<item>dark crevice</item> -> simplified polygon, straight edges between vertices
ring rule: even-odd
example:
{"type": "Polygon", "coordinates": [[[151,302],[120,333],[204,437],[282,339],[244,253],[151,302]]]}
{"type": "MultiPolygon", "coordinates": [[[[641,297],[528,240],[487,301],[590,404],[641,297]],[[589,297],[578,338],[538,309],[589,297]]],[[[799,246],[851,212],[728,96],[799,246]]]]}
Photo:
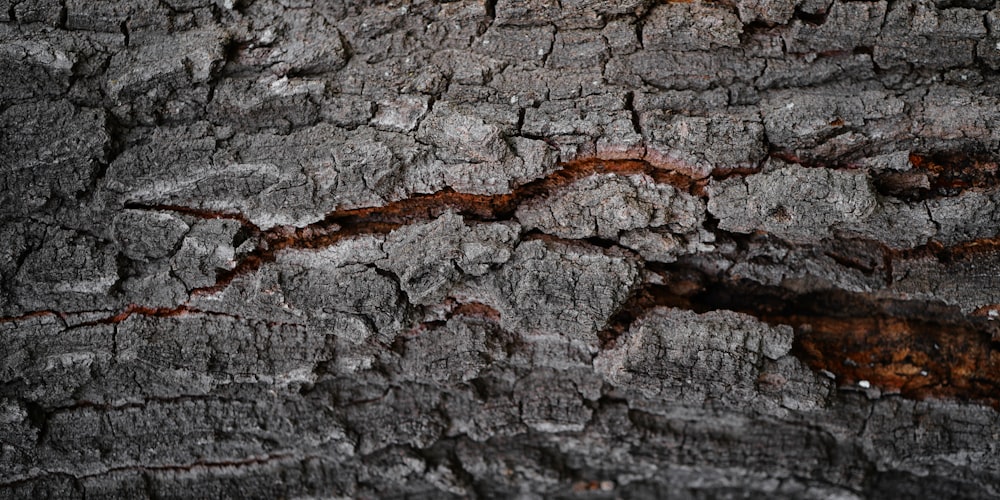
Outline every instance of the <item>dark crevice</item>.
{"type": "Polygon", "coordinates": [[[40,247],[40,243],[28,243],[23,250],[24,251],[19,252],[15,258],[14,272],[13,274],[15,275],[20,272],[25,263],[30,255],[40,247]]]}
{"type": "Polygon", "coordinates": [[[484,0],[484,6],[485,12],[488,22],[491,23],[496,19],[496,6],[497,0],[484,0]]]}
{"type": "Polygon", "coordinates": [[[356,55],[356,52],[348,37],[343,33],[338,31],[337,34],[344,52],[343,62],[336,69],[338,71],[348,65],[356,55]]]}
{"type": "Polygon", "coordinates": [[[756,20],[746,23],[744,23],[741,35],[741,43],[746,43],[757,34],[766,33],[775,27],[775,24],[761,20],[756,20]]]}
{"type": "MultiPolygon", "coordinates": [[[[377,266],[373,264],[366,266],[373,271],[377,275],[387,278],[396,288],[397,295],[401,297],[407,305],[413,303],[410,299],[406,291],[403,289],[401,281],[398,275],[391,271],[377,266]]],[[[377,327],[375,327],[373,331],[378,331],[377,327]]]]}
{"type": "Polygon", "coordinates": [[[632,291],[622,306],[608,321],[605,327],[598,334],[599,341],[602,349],[610,349],[615,347],[619,338],[639,319],[651,310],[657,307],[667,307],[685,309],[692,309],[692,303],[686,296],[685,291],[692,287],[697,287],[706,280],[698,269],[688,268],[668,275],[670,280],[663,284],[646,284],[638,287],[632,291]]]}
{"type": "Polygon", "coordinates": [[[115,113],[109,112],[105,112],[106,130],[109,136],[109,144],[105,152],[105,163],[109,166],[124,152],[127,147],[127,140],[129,127],[116,117],[115,113]]]}
{"type": "Polygon", "coordinates": [[[238,213],[222,212],[178,205],[160,204],[150,204],[135,202],[126,202],[122,207],[126,209],[153,211],[167,211],[203,219],[225,219],[237,221],[244,227],[246,236],[243,241],[254,235],[262,233],[259,227],[243,215],[238,213]]]}
{"type": "Polygon", "coordinates": [[[234,233],[231,245],[234,249],[238,249],[246,242],[259,235],[259,230],[255,231],[253,227],[244,224],[234,233]]]}
{"type": "MultiPolygon", "coordinates": [[[[200,469],[214,469],[231,470],[236,468],[257,466],[276,461],[288,460],[293,456],[286,453],[274,453],[261,456],[252,456],[227,460],[209,460],[200,458],[190,463],[173,464],[169,463],[163,464],[124,465],[105,469],[100,471],[77,476],[59,472],[47,472],[48,477],[63,475],[70,477],[80,492],[79,498],[84,498],[80,481],[84,479],[106,476],[113,476],[117,473],[133,471],[142,472],[145,479],[146,474],[158,472],[187,473],[200,469]]],[[[34,479],[30,478],[25,480],[21,480],[4,483],[0,483],[0,488],[5,488],[34,479]]],[[[154,492],[152,498],[160,498],[154,492]]],[[[152,487],[146,486],[147,489],[152,487]]]]}
{"type": "Polygon", "coordinates": [[[79,201],[92,201],[94,196],[98,193],[101,182],[105,177],[111,165],[126,148],[125,139],[126,128],[109,112],[105,112],[105,130],[108,135],[108,142],[104,149],[102,158],[96,159],[85,189],[76,196],[79,201]]]}
{"type": "Polygon", "coordinates": [[[49,414],[39,403],[32,401],[26,401],[24,403],[28,421],[37,431],[36,444],[41,445],[47,436],[49,428],[49,414]]]}
{"type": "MultiPolygon", "coordinates": [[[[909,202],[921,201],[936,198],[954,197],[971,190],[994,190],[1000,187],[1000,162],[995,154],[986,151],[964,150],[947,150],[949,151],[913,152],[908,157],[911,168],[907,170],[887,170],[871,172],[873,184],[880,194],[909,202]]],[[[802,158],[797,152],[769,143],[767,157],[809,168],[840,169],[859,169],[857,160],[850,157],[831,159],[802,158]]],[[[717,177],[726,170],[717,169],[712,175],[717,177]]],[[[836,135],[846,132],[847,128],[840,128],[836,135]]],[[[838,120],[834,120],[830,126],[838,126],[838,120]]]]}
{"type": "Polygon", "coordinates": [[[239,60],[242,53],[251,47],[251,42],[230,36],[225,39],[222,44],[222,67],[219,71],[219,76],[225,77],[237,75],[233,68],[239,60]]]}
{"type": "Polygon", "coordinates": [[[642,129],[639,115],[634,104],[635,93],[631,91],[626,93],[625,98],[625,110],[630,111],[630,118],[633,126],[634,132],[641,135],[642,133],[642,129]]]}
{"type": "Polygon", "coordinates": [[[876,268],[871,263],[862,261],[851,256],[845,255],[830,251],[829,251],[824,254],[832,259],[840,265],[846,268],[856,269],[869,276],[875,274],[876,268]]]}
{"type": "Polygon", "coordinates": [[[647,20],[649,15],[653,10],[651,3],[643,5],[641,12],[637,12],[637,17],[634,23],[634,30],[639,50],[645,50],[644,43],[644,25],[647,20]]]}
{"type": "Polygon", "coordinates": [[[550,234],[538,229],[533,229],[523,233],[520,239],[522,242],[538,240],[542,241],[557,242],[566,245],[579,245],[590,246],[603,249],[614,249],[623,250],[623,247],[615,240],[597,237],[576,238],[572,239],[563,238],[550,234]]]}
{"type": "Polygon", "coordinates": [[[890,255],[895,259],[911,259],[932,258],[942,264],[948,265],[960,262],[970,262],[983,255],[1000,252],[1000,236],[991,238],[983,238],[962,242],[951,246],[947,246],[937,241],[932,240],[925,244],[909,249],[892,251],[890,255]]]}
{"type": "Polygon", "coordinates": [[[793,14],[793,19],[796,19],[806,24],[814,26],[818,26],[822,25],[826,22],[828,15],[827,11],[815,13],[808,13],[802,10],[801,7],[797,7],[793,14]]]}
{"type": "Polygon", "coordinates": [[[116,273],[117,277],[115,282],[108,288],[108,294],[112,296],[122,296],[126,295],[124,288],[125,282],[130,278],[136,275],[135,267],[135,263],[123,253],[118,253],[115,258],[116,264],[116,273]]]}
{"type": "Polygon", "coordinates": [[[996,8],[996,0],[935,0],[936,7],[939,9],[943,9],[962,8],[988,11],[996,8]]]}
{"type": "MultiPolygon", "coordinates": [[[[789,288],[762,285],[703,270],[693,258],[673,264],[645,263],[645,271],[659,277],[655,284],[647,284],[636,289],[599,335],[602,347],[611,348],[636,320],[655,307],[674,307],[700,312],[728,310],[749,314],[769,323],[792,325],[796,330],[796,354],[814,368],[836,374],[844,384],[866,379],[886,391],[913,397],[940,396],[997,402],[989,393],[1000,386],[1000,361],[993,362],[994,325],[983,317],[964,315],[957,309],[926,301],[889,300],[840,290],[797,292],[789,288]],[[908,359],[894,359],[896,352],[907,352],[908,359]]],[[[603,174],[646,174],[655,181],[701,197],[707,179],[698,179],[639,160],[582,159],[562,164],[558,171],[499,195],[466,194],[447,189],[431,194],[417,195],[376,207],[339,210],[306,227],[279,226],[263,230],[242,215],[180,206],[127,203],[124,208],[173,211],[195,217],[233,219],[242,225],[233,243],[257,242],[256,247],[240,258],[231,270],[220,272],[214,285],[194,290],[193,295],[220,292],[235,279],[274,261],[281,251],[325,248],[347,238],[368,234],[384,234],[406,225],[432,220],[451,210],[471,222],[511,221],[520,206],[543,202],[546,197],[588,176],[603,174]]],[[[892,260],[930,255],[945,263],[967,257],[982,249],[1000,246],[992,240],[948,247],[933,243],[912,250],[891,252],[875,243],[852,240],[827,244],[813,251],[848,269],[855,269],[865,275],[886,272],[890,281],[892,260]]],[[[942,185],[953,186],[960,180],[965,188],[995,183],[995,164],[971,155],[911,156],[915,170],[936,175],[942,185]]],[[[169,317],[193,313],[220,314],[196,310],[185,304],[165,309],[132,304],[119,313],[97,321],[101,323],[118,323],[132,316],[169,317]]],[[[528,231],[521,240],[554,240],[628,254],[632,260],[642,260],[613,239],[593,238],[566,240],[538,231],[528,231]]],[[[716,233],[718,240],[734,244],[738,255],[765,243],[766,235],[735,235],[717,229],[718,222],[709,215],[703,227],[716,233]]],[[[481,315],[498,321],[499,313],[485,306],[456,304],[451,314],[481,315]]],[[[118,289],[134,272],[134,263],[120,255],[118,289]]],[[[709,179],[754,174],[757,169],[714,171],[709,179]]],[[[898,193],[905,183],[884,184],[898,193]]],[[[772,157],[786,154],[772,147],[772,157]]],[[[831,165],[813,165],[818,168],[835,168],[831,165]]],[[[747,254],[735,260],[753,258],[747,254]]]]}
{"type": "Polygon", "coordinates": [[[131,37],[129,27],[128,28],[129,18],[120,22],[119,29],[124,38],[123,39],[123,44],[126,48],[130,46],[130,39],[131,37]]]}
{"type": "Polygon", "coordinates": [[[160,498],[160,495],[158,494],[155,482],[151,472],[143,470],[140,476],[142,480],[143,491],[144,491],[150,500],[156,500],[160,498]]]}
{"type": "Polygon", "coordinates": [[[57,27],[61,29],[67,29],[68,23],[67,25],[68,15],[68,9],[66,4],[66,0],[61,0],[60,5],[57,23],[57,27]]]}

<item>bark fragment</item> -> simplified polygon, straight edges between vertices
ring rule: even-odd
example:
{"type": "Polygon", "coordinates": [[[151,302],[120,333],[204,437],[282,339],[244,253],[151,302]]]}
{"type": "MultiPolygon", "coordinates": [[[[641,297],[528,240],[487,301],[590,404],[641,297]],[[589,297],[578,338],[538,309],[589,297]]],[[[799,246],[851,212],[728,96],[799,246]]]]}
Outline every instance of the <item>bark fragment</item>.
{"type": "Polygon", "coordinates": [[[936,497],[989,498],[1000,494],[991,437],[1000,432],[995,318],[1000,311],[997,210],[998,14],[984,1],[745,0],[720,2],[562,1],[353,2],[178,0],[160,2],[0,0],[0,259],[0,496],[15,498],[329,497],[662,497],[758,496],[798,498],[936,497]]]}

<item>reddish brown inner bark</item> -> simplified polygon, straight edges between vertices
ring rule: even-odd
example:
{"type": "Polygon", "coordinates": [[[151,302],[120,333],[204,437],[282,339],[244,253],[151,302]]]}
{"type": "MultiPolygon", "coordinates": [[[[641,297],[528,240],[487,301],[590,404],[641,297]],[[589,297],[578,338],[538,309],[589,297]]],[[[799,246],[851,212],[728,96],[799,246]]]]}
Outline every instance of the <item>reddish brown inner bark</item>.
{"type": "MultiPolygon", "coordinates": [[[[997,326],[986,315],[995,308],[988,306],[969,316],[954,308],[930,302],[877,299],[869,295],[836,291],[797,295],[785,289],[717,280],[690,269],[668,266],[658,270],[666,284],[644,286],[637,290],[599,335],[603,347],[610,349],[634,321],[656,306],[687,308],[699,312],[724,309],[747,313],[769,323],[791,325],[796,331],[794,353],[812,368],[832,373],[842,385],[865,381],[885,392],[916,398],[937,397],[980,400],[1000,408],[1000,359],[997,326]]],[[[476,221],[510,220],[520,204],[544,197],[587,176],[598,174],[647,174],[655,180],[702,197],[708,179],[698,179],[639,160],[582,159],[562,164],[560,170],[501,195],[475,195],[446,190],[431,194],[418,195],[380,207],[338,210],[320,221],[302,228],[284,226],[261,230],[243,216],[178,206],[129,205],[136,208],[173,211],[204,218],[227,218],[239,221],[259,243],[253,251],[242,257],[233,269],[219,275],[216,284],[193,291],[196,295],[222,291],[237,277],[257,270],[283,250],[324,248],[347,238],[368,234],[385,234],[404,225],[430,220],[450,210],[476,221]]],[[[912,155],[913,171],[876,178],[884,192],[906,198],[953,195],[964,190],[994,186],[1000,181],[997,163],[981,157],[954,154],[912,155]]],[[[1000,239],[983,239],[948,247],[933,242],[915,249],[896,251],[882,247],[890,274],[892,259],[931,256],[943,261],[976,258],[986,252],[1000,251],[1000,239]]],[[[169,308],[153,308],[132,304],[120,313],[91,323],[118,323],[134,315],[166,317],[198,312],[185,305],[169,308]]],[[[455,304],[451,315],[470,315],[497,320],[499,313],[484,304],[455,304]]],[[[867,264],[839,254],[831,256],[846,266],[863,269],[867,264]]],[[[719,170],[713,178],[753,174],[755,170],[719,170]]],[[[64,315],[53,311],[42,311],[0,321],[12,321],[45,314],[64,315]]]]}

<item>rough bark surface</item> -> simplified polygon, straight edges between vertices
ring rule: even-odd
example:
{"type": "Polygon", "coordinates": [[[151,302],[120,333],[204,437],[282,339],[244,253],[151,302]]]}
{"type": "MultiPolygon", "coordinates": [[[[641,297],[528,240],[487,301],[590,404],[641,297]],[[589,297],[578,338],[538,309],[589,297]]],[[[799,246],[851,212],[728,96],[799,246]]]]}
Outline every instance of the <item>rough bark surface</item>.
{"type": "Polygon", "coordinates": [[[0,497],[9,498],[583,497],[588,498],[994,498],[1000,495],[1000,335],[991,320],[1000,313],[1000,79],[1000,10],[989,0],[726,0],[688,3],[633,0],[362,2],[307,0],[0,0],[0,497]]]}

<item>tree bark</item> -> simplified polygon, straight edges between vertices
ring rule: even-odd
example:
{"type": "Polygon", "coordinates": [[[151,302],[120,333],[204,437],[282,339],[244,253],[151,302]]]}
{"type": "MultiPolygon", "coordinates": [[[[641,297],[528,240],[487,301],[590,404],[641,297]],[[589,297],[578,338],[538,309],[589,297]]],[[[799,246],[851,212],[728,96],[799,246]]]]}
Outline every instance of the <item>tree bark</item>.
{"type": "Polygon", "coordinates": [[[0,0],[0,496],[7,498],[585,497],[590,498],[994,498],[1000,495],[1000,336],[993,321],[1000,313],[1000,84],[1000,10],[989,0],[850,0],[329,2],[314,0],[0,0]]]}

